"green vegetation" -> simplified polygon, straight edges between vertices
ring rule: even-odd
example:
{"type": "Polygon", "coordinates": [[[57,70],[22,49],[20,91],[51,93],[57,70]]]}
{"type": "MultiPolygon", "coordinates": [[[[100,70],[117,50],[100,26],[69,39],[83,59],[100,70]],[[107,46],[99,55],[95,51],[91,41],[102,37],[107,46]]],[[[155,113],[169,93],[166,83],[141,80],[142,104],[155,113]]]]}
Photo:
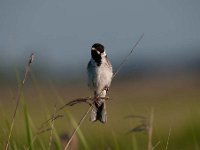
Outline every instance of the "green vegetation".
{"type": "MultiPolygon", "coordinates": [[[[154,114],[152,142],[153,146],[157,145],[154,149],[165,149],[168,141],[168,149],[173,150],[179,149],[184,150],[192,149],[195,150],[200,150],[200,101],[200,86],[198,77],[191,75],[179,75],[171,77],[164,77],[158,76],[134,80],[130,79],[120,82],[114,81],[109,94],[110,99],[107,103],[108,115],[108,122],[105,124],[97,123],[91,123],[88,116],[81,127],[79,131],[73,140],[71,145],[71,149],[94,149],[98,150],[107,149],[113,149],[117,150],[122,149],[128,149],[140,150],[147,149],[148,143],[148,134],[144,131],[127,133],[132,129],[141,124],[141,118],[128,118],[125,116],[135,115],[144,116],[149,120],[151,109],[154,108],[154,114]],[[170,136],[168,135],[171,127],[170,136]]],[[[87,86],[83,83],[78,84],[62,85],[55,84],[51,82],[47,83],[39,83],[35,77],[31,76],[24,87],[23,94],[17,114],[10,142],[10,149],[20,150],[25,149],[36,150],[41,149],[45,150],[49,148],[49,141],[51,134],[51,128],[52,122],[46,125],[44,129],[50,128],[50,130],[37,135],[38,129],[44,121],[46,121],[54,112],[55,103],[57,108],[70,101],[76,98],[88,96],[91,94],[87,86]]],[[[58,114],[64,116],[55,120],[52,135],[51,149],[62,149],[66,144],[68,139],[81,117],[89,107],[87,104],[78,104],[72,107],[67,107],[58,114]]],[[[11,85],[0,86],[0,116],[1,120],[0,129],[0,150],[4,147],[8,137],[9,129],[14,109],[16,103],[15,98],[17,94],[17,86],[11,85]]]]}

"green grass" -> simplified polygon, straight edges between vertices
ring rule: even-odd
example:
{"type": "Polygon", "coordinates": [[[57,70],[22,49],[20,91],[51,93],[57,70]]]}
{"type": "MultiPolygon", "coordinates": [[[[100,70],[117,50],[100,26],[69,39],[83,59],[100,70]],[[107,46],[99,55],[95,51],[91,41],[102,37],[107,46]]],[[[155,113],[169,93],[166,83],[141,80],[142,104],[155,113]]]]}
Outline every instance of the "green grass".
{"type": "MultiPolygon", "coordinates": [[[[168,149],[173,150],[179,149],[184,150],[191,149],[200,150],[200,108],[200,87],[198,78],[187,76],[170,78],[153,78],[133,80],[129,80],[121,82],[114,82],[111,89],[109,96],[111,100],[107,102],[108,116],[108,122],[105,124],[97,123],[91,123],[88,116],[84,122],[72,143],[78,144],[78,149],[94,149],[98,150],[107,149],[123,150],[127,149],[140,150],[147,149],[148,138],[146,132],[135,132],[128,134],[126,133],[141,123],[139,119],[124,119],[129,115],[137,115],[144,116],[148,118],[152,107],[154,108],[153,137],[153,145],[160,142],[156,149],[165,149],[169,132],[171,126],[171,136],[170,134],[168,149]]],[[[41,124],[54,112],[54,105],[61,106],[71,100],[77,98],[91,95],[85,84],[65,85],[59,85],[52,82],[40,84],[33,76],[27,83],[23,91],[23,97],[18,110],[11,139],[11,145],[10,149],[24,149],[28,147],[32,150],[44,149],[48,149],[50,131],[39,135],[34,139],[36,133],[41,124]]],[[[67,108],[59,113],[65,116],[56,120],[53,132],[53,136],[52,149],[61,149],[66,144],[67,138],[60,139],[60,136],[66,134],[70,136],[73,130],[76,126],[81,117],[88,108],[87,104],[79,104],[75,106],[67,108]]],[[[16,86],[0,86],[0,116],[1,120],[0,129],[0,147],[4,147],[8,134],[13,111],[15,104],[15,96],[17,92],[16,86]]]]}

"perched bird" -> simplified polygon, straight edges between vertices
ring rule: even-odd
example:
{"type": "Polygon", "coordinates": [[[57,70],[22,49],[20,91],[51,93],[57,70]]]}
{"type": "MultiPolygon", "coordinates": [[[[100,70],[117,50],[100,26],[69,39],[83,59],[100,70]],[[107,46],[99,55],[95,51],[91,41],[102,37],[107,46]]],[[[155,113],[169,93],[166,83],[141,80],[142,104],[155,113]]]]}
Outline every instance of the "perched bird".
{"type": "Polygon", "coordinates": [[[112,67],[111,63],[109,62],[108,58],[104,49],[104,46],[98,43],[95,43],[91,48],[91,59],[88,64],[87,68],[88,76],[88,85],[94,93],[94,97],[96,97],[91,113],[91,121],[93,122],[98,120],[102,122],[102,123],[106,123],[107,120],[106,107],[105,99],[102,98],[105,97],[108,90],[110,86],[112,79],[113,74],[112,67]]]}

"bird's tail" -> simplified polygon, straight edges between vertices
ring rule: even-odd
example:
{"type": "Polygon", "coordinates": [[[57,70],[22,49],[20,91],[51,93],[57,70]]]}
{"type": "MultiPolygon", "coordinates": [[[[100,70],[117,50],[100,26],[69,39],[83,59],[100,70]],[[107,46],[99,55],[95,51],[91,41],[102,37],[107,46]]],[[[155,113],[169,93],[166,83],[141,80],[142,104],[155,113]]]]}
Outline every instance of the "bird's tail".
{"type": "Polygon", "coordinates": [[[99,101],[94,103],[91,113],[91,121],[94,122],[98,120],[103,123],[106,123],[107,121],[106,107],[106,103],[105,100],[99,100],[99,101]]]}

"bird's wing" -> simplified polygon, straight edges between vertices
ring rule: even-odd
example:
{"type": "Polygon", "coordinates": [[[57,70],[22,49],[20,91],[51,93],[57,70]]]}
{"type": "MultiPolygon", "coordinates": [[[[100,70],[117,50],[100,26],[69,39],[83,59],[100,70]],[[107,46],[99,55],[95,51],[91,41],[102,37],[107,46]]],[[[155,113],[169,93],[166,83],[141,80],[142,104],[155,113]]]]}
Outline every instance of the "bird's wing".
{"type": "Polygon", "coordinates": [[[95,78],[94,80],[95,76],[95,72],[93,71],[95,71],[95,67],[92,63],[91,60],[90,60],[87,66],[88,82],[88,86],[91,88],[95,87],[94,86],[94,82],[95,78]]]}

